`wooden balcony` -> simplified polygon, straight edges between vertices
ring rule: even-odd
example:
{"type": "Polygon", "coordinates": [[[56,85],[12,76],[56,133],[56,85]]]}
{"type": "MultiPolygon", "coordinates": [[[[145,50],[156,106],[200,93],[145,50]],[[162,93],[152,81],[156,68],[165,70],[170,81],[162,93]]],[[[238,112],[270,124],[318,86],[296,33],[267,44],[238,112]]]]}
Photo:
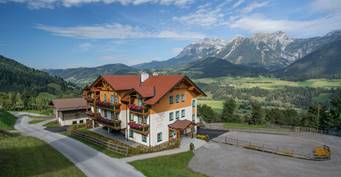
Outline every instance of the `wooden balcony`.
{"type": "Polygon", "coordinates": [[[98,123],[102,124],[115,130],[120,130],[121,128],[121,120],[115,119],[107,119],[102,117],[100,113],[94,113],[90,111],[86,112],[86,113],[89,117],[90,118],[97,122],[98,123]]]}
{"type": "Polygon", "coordinates": [[[129,105],[129,107],[130,113],[138,115],[143,115],[141,116],[149,115],[150,111],[149,113],[149,108],[145,106],[143,106],[131,105],[133,104],[129,105]]]}
{"type": "Polygon", "coordinates": [[[120,108],[121,104],[119,103],[108,103],[97,101],[96,104],[97,107],[101,107],[102,108],[111,110],[115,112],[120,112],[120,108]]]}
{"type": "Polygon", "coordinates": [[[149,124],[143,123],[139,124],[141,123],[136,123],[135,121],[131,121],[128,123],[130,130],[131,130],[137,133],[147,136],[149,133],[149,124]]]}

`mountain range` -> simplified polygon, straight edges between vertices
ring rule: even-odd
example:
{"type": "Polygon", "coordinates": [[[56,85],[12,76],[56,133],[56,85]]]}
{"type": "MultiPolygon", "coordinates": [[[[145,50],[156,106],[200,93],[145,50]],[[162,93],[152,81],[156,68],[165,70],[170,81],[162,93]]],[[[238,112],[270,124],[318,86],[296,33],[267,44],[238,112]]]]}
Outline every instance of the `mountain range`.
{"type": "Polygon", "coordinates": [[[341,30],[339,31],[334,31],[320,37],[316,37],[300,39],[296,38],[291,38],[285,33],[281,31],[270,33],[255,33],[251,38],[243,37],[237,37],[230,41],[225,41],[221,39],[211,39],[207,38],[191,44],[187,46],[176,56],[165,61],[152,61],[152,62],[135,65],[136,68],[143,69],[177,67],[182,66],[191,62],[209,57],[214,57],[223,59],[235,64],[239,64],[251,66],[262,67],[271,71],[281,69],[289,65],[295,61],[303,57],[324,45],[332,42],[341,39],[341,30]]]}
{"type": "Polygon", "coordinates": [[[340,52],[334,52],[340,47],[341,35],[341,30],[328,33],[323,36],[307,38],[291,38],[283,32],[265,33],[257,33],[250,37],[237,37],[229,41],[218,39],[212,39],[206,38],[188,45],[176,56],[164,61],[153,61],[132,66],[128,66],[123,64],[113,64],[96,67],[63,69],[57,69],[43,70],[51,74],[58,76],[82,86],[96,79],[97,75],[108,74],[125,74],[136,73],[142,70],[155,71],[162,73],[184,73],[195,78],[202,77],[239,76],[246,76],[269,75],[287,79],[305,79],[321,77],[325,77],[330,78],[339,77],[339,72],[341,68],[340,60],[341,56],[340,52]],[[334,51],[331,55],[330,51],[334,51]],[[311,63],[313,60],[315,65],[311,63]]]}

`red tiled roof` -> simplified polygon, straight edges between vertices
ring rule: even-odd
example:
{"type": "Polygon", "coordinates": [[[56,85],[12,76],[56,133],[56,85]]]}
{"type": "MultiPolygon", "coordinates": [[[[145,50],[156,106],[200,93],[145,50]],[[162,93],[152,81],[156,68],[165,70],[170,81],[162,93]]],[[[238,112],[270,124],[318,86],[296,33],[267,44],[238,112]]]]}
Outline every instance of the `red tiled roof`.
{"type": "Polygon", "coordinates": [[[53,107],[59,110],[72,110],[83,109],[87,109],[88,107],[86,100],[83,98],[65,98],[63,99],[56,99],[52,100],[53,107]]]}
{"type": "MultiPolygon", "coordinates": [[[[150,104],[150,105],[154,104],[158,101],[178,83],[184,79],[188,78],[183,75],[168,75],[154,76],[150,75],[148,79],[141,83],[140,80],[140,76],[138,75],[107,75],[101,77],[112,86],[114,90],[128,90],[132,89],[139,93],[142,97],[147,98],[148,98],[145,102],[146,104],[150,104]]],[[[204,94],[200,89],[199,90],[204,94]]]]}
{"type": "Polygon", "coordinates": [[[189,126],[189,125],[193,124],[193,122],[188,120],[177,120],[173,123],[168,125],[170,128],[183,130],[189,126]]]}

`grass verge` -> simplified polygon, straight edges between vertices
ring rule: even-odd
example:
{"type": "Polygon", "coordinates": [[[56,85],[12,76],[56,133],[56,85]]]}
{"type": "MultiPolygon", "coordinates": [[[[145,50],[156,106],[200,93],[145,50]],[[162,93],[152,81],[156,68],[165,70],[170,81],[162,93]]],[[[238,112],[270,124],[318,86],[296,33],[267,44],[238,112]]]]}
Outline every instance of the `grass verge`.
{"type": "MultiPolygon", "coordinates": [[[[111,157],[116,158],[121,158],[126,157],[122,155],[109,150],[104,147],[91,142],[83,139],[76,136],[72,136],[70,131],[67,131],[62,133],[67,136],[77,140],[97,150],[111,157]]],[[[91,131],[89,131],[85,129],[81,131],[85,131],[89,132],[91,131]]],[[[93,136],[101,136],[97,134],[96,134],[93,136]]],[[[94,134],[95,133],[91,132],[92,133],[94,134]]]]}
{"type": "Polygon", "coordinates": [[[60,125],[58,121],[56,120],[54,121],[49,122],[43,125],[48,128],[53,128],[60,127],[60,125]]]}
{"type": "Polygon", "coordinates": [[[17,135],[5,134],[0,133],[0,176],[3,177],[10,177],[33,176],[44,176],[63,177],[67,176],[80,177],[86,176],[77,168],[66,158],[47,144],[40,140],[35,138],[17,135]]]}
{"type": "Polygon", "coordinates": [[[190,151],[188,152],[187,152],[171,155],[153,158],[131,162],[129,163],[132,165],[137,169],[142,172],[145,176],[150,177],[161,177],[159,176],[166,177],[202,177],[206,176],[192,171],[188,168],[188,164],[194,155],[194,153],[190,151]]]}
{"type": "Polygon", "coordinates": [[[256,125],[252,125],[243,123],[224,123],[224,127],[227,128],[243,129],[260,129],[260,128],[262,129],[267,128],[265,124],[256,125]]]}
{"type": "Polygon", "coordinates": [[[8,112],[1,109],[0,110],[0,129],[7,130],[13,130],[14,128],[15,123],[17,118],[8,112]]]}
{"type": "Polygon", "coordinates": [[[36,124],[44,121],[48,119],[34,119],[30,121],[29,120],[29,124],[36,124]]]}

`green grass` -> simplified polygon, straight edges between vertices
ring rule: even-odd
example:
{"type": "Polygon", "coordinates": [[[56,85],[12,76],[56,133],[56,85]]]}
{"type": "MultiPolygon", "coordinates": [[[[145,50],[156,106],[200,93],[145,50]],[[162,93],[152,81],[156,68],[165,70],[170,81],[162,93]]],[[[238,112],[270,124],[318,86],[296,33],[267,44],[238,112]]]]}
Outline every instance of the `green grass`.
{"type": "Polygon", "coordinates": [[[34,119],[29,121],[29,124],[36,124],[44,121],[48,119],[40,119],[36,118],[34,119]]]}
{"type": "MultiPolygon", "coordinates": [[[[99,151],[111,157],[116,158],[121,158],[126,157],[122,155],[109,150],[104,147],[85,140],[76,136],[72,136],[70,132],[71,131],[65,131],[67,132],[63,132],[63,134],[79,141],[99,151]]],[[[93,136],[102,136],[97,134],[95,135],[93,136]]],[[[91,132],[87,130],[82,130],[82,131],[86,131],[91,132]]],[[[91,133],[93,133],[92,131],[91,133]]]]}
{"type": "Polygon", "coordinates": [[[292,87],[301,87],[324,88],[330,88],[341,87],[341,79],[312,79],[304,81],[297,82],[291,81],[281,80],[277,78],[263,77],[220,77],[218,78],[204,78],[195,80],[195,82],[199,82],[203,83],[210,84],[218,82],[221,85],[227,85],[232,86],[238,88],[249,88],[258,87],[264,89],[277,89],[282,88],[287,86],[292,87]]]}
{"type": "Polygon", "coordinates": [[[8,112],[0,109],[0,129],[7,130],[13,130],[14,128],[15,123],[17,118],[8,112]]]}
{"type": "Polygon", "coordinates": [[[150,177],[203,177],[205,176],[192,171],[188,168],[188,164],[194,155],[193,152],[189,151],[190,152],[187,152],[171,155],[153,158],[131,162],[129,163],[132,165],[137,169],[142,172],[145,176],[150,177]]]}
{"type": "Polygon", "coordinates": [[[77,177],[84,177],[85,175],[66,158],[47,144],[42,141],[32,137],[21,136],[17,135],[8,135],[2,136],[0,135],[0,177],[22,177],[26,176],[35,177],[64,177],[68,176],[77,177]]]}
{"type": "Polygon", "coordinates": [[[27,112],[39,114],[50,116],[53,115],[53,109],[45,109],[41,110],[24,110],[21,112],[27,112]]]}
{"type": "Polygon", "coordinates": [[[224,101],[218,100],[198,100],[198,104],[202,104],[201,105],[205,104],[211,107],[215,112],[220,113],[221,113],[223,109],[223,105],[224,101]]]}
{"type": "Polygon", "coordinates": [[[225,123],[224,126],[226,128],[244,129],[256,129],[263,128],[267,128],[265,124],[255,125],[251,125],[243,123],[225,123]]]}
{"type": "Polygon", "coordinates": [[[43,125],[46,126],[44,127],[51,128],[60,127],[60,125],[58,121],[56,120],[54,121],[49,122],[43,125]]]}

